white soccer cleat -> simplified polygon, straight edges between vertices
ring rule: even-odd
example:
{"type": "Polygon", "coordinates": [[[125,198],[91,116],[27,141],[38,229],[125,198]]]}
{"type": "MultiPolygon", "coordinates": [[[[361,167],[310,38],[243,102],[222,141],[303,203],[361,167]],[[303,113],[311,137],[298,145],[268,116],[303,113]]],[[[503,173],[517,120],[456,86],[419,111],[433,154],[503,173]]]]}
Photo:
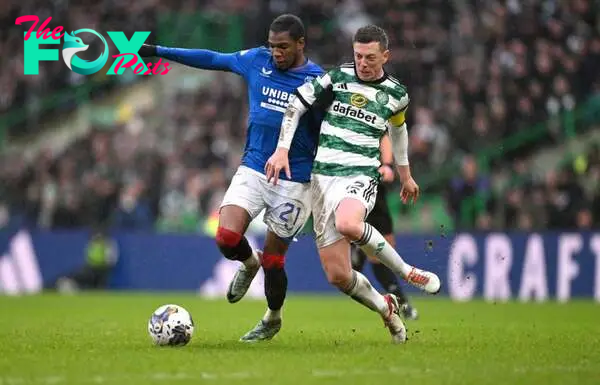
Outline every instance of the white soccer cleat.
{"type": "Polygon", "coordinates": [[[406,281],[412,285],[430,294],[438,294],[441,288],[441,282],[438,276],[434,273],[423,270],[418,269],[413,267],[409,274],[405,278],[406,281]]]}
{"type": "Polygon", "coordinates": [[[247,267],[244,263],[240,266],[229,285],[227,293],[227,300],[231,303],[235,303],[241,300],[247,292],[254,278],[258,272],[261,266],[260,259],[262,256],[260,251],[253,252],[251,258],[255,258],[255,267],[247,267]]]}
{"type": "Polygon", "coordinates": [[[382,317],[385,325],[388,329],[392,337],[392,343],[398,344],[405,343],[407,339],[407,332],[404,324],[400,316],[400,307],[397,299],[395,295],[391,294],[385,294],[384,297],[388,305],[389,309],[388,314],[382,317]]]}

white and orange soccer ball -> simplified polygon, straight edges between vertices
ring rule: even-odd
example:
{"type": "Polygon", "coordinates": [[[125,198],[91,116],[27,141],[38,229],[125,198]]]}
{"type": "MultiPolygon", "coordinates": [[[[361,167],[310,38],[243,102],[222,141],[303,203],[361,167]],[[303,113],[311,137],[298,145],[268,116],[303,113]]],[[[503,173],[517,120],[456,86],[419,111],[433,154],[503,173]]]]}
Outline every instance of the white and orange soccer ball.
{"type": "Polygon", "coordinates": [[[155,345],[164,346],[168,345],[173,346],[182,346],[188,344],[192,337],[194,330],[194,322],[189,312],[181,306],[173,304],[168,304],[159,307],[152,315],[148,323],[148,331],[155,345]]]}

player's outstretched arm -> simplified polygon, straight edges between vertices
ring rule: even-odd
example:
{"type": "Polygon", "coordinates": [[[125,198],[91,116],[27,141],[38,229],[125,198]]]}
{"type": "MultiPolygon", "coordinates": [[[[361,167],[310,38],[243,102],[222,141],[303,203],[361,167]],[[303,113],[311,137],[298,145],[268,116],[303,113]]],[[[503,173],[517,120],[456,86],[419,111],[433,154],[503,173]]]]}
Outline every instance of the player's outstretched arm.
{"type": "Polygon", "coordinates": [[[405,109],[396,114],[390,121],[391,126],[389,130],[390,138],[392,144],[392,148],[396,162],[399,175],[402,185],[401,196],[404,203],[406,203],[412,198],[413,203],[418,199],[420,192],[418,186],[412,177],[408,157],[408,135],[405,120],[405,109]]]}
{"type": "Polygon", "coordinates": [[[204,49],[190,49],[166,47],[158,45],[144,44],[138,52],[140,56],[145,57],[157,56],[196,68],[211,70],[228,71],[243,75],[245,67],[242,58],[247,51],[226,54],[204,49]]]}

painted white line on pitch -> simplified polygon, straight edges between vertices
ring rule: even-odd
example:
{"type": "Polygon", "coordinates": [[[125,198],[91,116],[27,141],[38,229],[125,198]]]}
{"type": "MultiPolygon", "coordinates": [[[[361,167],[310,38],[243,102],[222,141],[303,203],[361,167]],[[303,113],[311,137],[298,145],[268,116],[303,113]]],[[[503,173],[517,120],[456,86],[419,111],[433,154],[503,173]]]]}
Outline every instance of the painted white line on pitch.
{"type": "Polygon", "coordinates": [[[4,378],[0,377],[0,385],[16,385],[33,384],[56,385],[66,383],[81,383],[104,384],[118,384],[132,380],[143,381],[163,381],[173,382],[195,380],[205,380],[209,381],[220,380],[239,380],[256,379],[262,377],[262,374],[247,372],[236,372],[220,374],[216,373],[203,372],[191,374],[182,372],[176,373],[163,373],[159,372],[148,376],[95,376],[83,379],[75,377],[71,378],[60,376],[48,376],[29,379],[18,377],[8,377],[4,378]]]}
{"type": "Polygon", "coordinates": [[[336,371],[328,370],[312,370],[312,376],[317,377],[337,377],[360,376],[389,374],[390,370],[363,370],[355,369],[347,371],[340,370],[336,371]]]}
{"type": "Polygon", "coordinates": [[[429,372],[431,371],[428,369],[406,368],[400,367],[391,367],[384,369],[363,369],[341,370],[312,370],[311,374],[315,377],[338,377],[361,376],[386,375],[400,373],[416,372],[420,373],[429,372]]]}
{"type": "Polygon", "coordinates": [[[236,372],[221,374],[215,373],[203,372],[192,374],[184,373],[179,373],[174,374],[164,373],[157,373],[149,377],[150,380],[164,381],[163,380],[175,381],[194,380],[202,379],[205,380],[232,379],[239,379],[241,380],[251,378],[258,378],[262,376],[248,372],[236,372]]]}
{"type": "Polygon", "coordinates": [[[25,382],[26,381],[22,378],[8,377],[10,378],[0,379],[0,384],[5,385],[16,385],[21,384],[25,382]]]}
{"type": "MultiPolygon", "coordinates": [[[[147,376],[125,376],[121,375],[111,376],[95,376],[82,379],[77,377],[72,378],[57,375],[33,378],[13,377],[0,377],[0,385],[19,385],[32,384],[55,385],[73,383],[100,384],[122,384],[130,381],[159,382],[172,382],[204,380],[208,382],[223,380],[241,380],[256,379],[264,377],[263,373],[251,372],[213,373],[209,372],[189,373],[182,372],[174,373],[159,372],[147,376]]],[[[429,368],[390,367],[383,369],[357,369],[345,370],[315,369],[310,372],[298,374],[320,378],[338,378],[355,376],[371,376],[395,374],[401,373],[426,374],[446,372],[453,371],[449,369],[440,368],[434,369],[429,368]]],[[[517,374],[538,373],[598,373],[600,369],[591,366],[577,365],[570,366],[558,365],[557,366],[513,367],[513,373],[517,374]]]]}
{"type": "Polygon", "coordinates": [[[43,382],[48,385],[53,385],[58,384],[62,382],[65,382],[65,378],[61,376],[51,376],[43,379],[43,382]]]}
{"type": "Polygon", "coordinates": [[[576,365],[570,366],[559,365],[555,366],[543,366],[521,367],[515,367],[514,370],[515,373],[560,373],[567,372],[565,373],[584,372],[600,372],[600,368],[592,367],[593,366],[576,365]]]}

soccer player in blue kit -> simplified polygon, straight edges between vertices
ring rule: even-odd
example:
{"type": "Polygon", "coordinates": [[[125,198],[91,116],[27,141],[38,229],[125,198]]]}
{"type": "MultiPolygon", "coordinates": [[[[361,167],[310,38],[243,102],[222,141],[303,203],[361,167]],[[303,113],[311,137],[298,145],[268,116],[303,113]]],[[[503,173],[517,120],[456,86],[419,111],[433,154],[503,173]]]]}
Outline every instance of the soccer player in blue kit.
{"type": "Polygon", "coordinates": [[[269,27],[268,47],[259,47],[228,54],[202,49],[184,49],[145,44],[139,51],[140,57],[156,56],[197,68],[232,72],[243,77],[247,82],[249,98],[249,111],[247,139],[241,164],[233,178],[221,204],[216,242],[224,257],[242,262],[229,287],[227,295],[229,302],[235,303],[243,297],[262,264],[265,275],[265,293],[268,305],[267,312],[255,328],[242,337],[242,341],[254,341],[272,338],[281,328],[281,312],[287,289],[287,278],[284,267],[285,256],[290,242],[303,227],[311,212],[310,176],[317,145],[320,123],[317,112],[303,116],[289,154],[291,175],[280,174],[281,182],[276,186],[267,182],[264,172],[266,162],[277,147],[283,114],[296,89],[302,84],[313,80],[324,72],[320,67],[306,58],[304,54],[305,40],[303,23],[297,16],[285,14],[276,18],[269,27]],[[264,220],[268,228],[262,258],[257,251],[252,250],[244,235],[249,224],[265,208],[264,220]]]}

